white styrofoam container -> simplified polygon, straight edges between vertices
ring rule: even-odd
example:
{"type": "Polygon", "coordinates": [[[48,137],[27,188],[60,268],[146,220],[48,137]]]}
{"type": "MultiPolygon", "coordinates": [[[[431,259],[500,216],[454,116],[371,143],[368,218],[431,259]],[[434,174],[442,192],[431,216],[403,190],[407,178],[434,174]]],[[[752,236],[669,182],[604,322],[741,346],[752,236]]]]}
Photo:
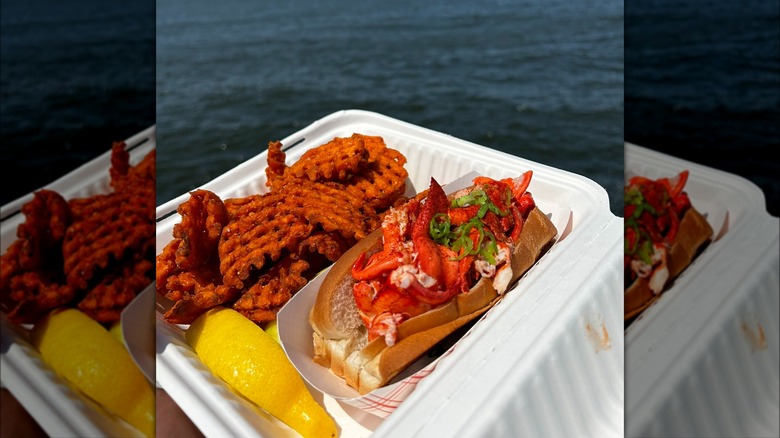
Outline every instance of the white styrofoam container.
{"type": "Polygon", "coordinates": [[[667,292],[626,329],[626,436],[780,436],[780,324],[780,281],[778,272],[780,220],[767,214],[763,193],[758,187],[741,177],[627,143],[625,147],[625,170],[628,175],[643,175],[651,178],[670,177],[686,169],[691,172],[685,190],[696,208],[704,214],[726,208],[725,225],[721,231],[715,230],[716,238],[679,277],[667,292]]]}
{"type": "MultiPolygon", "coordinates": [[[[523,277],[523,287],[512,291],[460,340],[459,344],[389,417],[382,419],[313,391],[315,396],[336,420],[344,437],[371,436],[623,436],[623,378],[622,221],[610,212],[607,192],[591,179],[484,147],[379,114],[357,110],[345,110],[327,116],[283,140],[289,165],[309,149],[354,132],[382,136],[388,146],[404,153],[410,182],[416,189],[427,188],[431,176],[443,184],[471,171],[497,178],[516,176],[530,168],[534,173],[530,189],[537,201],[570,207],[571,218],[558,243],[523,277]]],[[[158,296],[157,381],[206,436],[265,437],[289,435],[290,430],[236,394],[202,364],[182,336],[186,327],[167,324],[160,315],[170,303],[158,296]]],[[[201,187],[227,198],[266,192],[265,181],[266,152],[261,153],[201,187]]],[[[181,221],[175,209],[190,196],[186,193],[158,207],[158,254],[170,240],[173,225],[181,221]]]]}
{"type": "MultiPolygon", "coordinates": [[[[0,338],[2,345],[0,352],[0,380],[48,435],[58,437],[143,436],[138,430],[96,404],[54,373],[42,360],[40,355],[28,340],[28,327],[21,327],[9,322],[4,313],[0,317],[0,338]]],[[[67,199],[90,196],[110,191],[109,174],[111,152],[110,150],[44,187],[58,192],[67,199]]],[[[25,221],[20,211],[21,207],[34,196],[30,193],[0,207],[0,254],[15,240],[17,226],[25,221]]],[[[135,164],[157,145],[154,125],[125,140],[129,151],[131,164],[135,164]]]]}

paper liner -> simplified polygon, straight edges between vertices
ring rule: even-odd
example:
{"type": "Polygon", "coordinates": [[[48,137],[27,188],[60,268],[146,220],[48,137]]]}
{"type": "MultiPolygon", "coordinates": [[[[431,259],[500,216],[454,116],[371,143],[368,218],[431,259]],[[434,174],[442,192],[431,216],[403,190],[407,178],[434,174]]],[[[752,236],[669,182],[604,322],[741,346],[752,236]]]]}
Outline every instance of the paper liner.
{"type": "MultiPolygon", "coordinates": [[[[278,313],[277,320],[282,346],[293,364],[311,386],[337,400],[371,413],[380,417],[388,417],[417,386],[423,378],[433,372],[440,360],[448,355],[459,346],[457,342],[436,358],[424,356],[411,365],[387,385],[364,395],[348,385],[344,380],[313,361],[313,330],[307,321],[321,284],[329,269],[319,274],[292,298],[278,313]]],[[[558,231],[557,242],[565,238],[563,231],[569,228],[570,208],[553,205],[546,205],[542,202],[540,208],[551,220],[558,231]]],[[[471,172],[443,186],[445,193],[449,194],[473,184],[471,180],[480,175],[475,172],[471,172]]],[[[511,293],[522,286],[522,277],[513,288],[504,293],[511,293]]]]}
{"type": "Polygon", "coordinates": [[[125,346],[136,364],[150,383],[155,386],[155,316],[153,312],[156,292],[154,282],[146,288],[122,311],[120,323],[125,346]]]}

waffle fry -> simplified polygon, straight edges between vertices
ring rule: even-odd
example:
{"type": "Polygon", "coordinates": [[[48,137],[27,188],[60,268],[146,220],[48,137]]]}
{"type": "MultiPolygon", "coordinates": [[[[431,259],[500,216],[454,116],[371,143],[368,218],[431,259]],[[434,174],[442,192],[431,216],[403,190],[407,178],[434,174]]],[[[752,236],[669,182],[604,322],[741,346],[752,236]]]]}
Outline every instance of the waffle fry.
{"type": "MultiPolygon", "coordinates": [[[[281,142],[270,141],[268,151],[268,166],[265,171],[269,192],[221,201],[228,220],[220,229],[223,219],[213,220],[207,230],[202,213],[191,213],[200,209],[197,191],[178,209],[199,219],[184,217],[174,228],[173,239],[157,258],[157,292],[175,303],[164,317],[170,322],[187,324],[215,305],[228,305],[258,324],[274,320],[276,313],[317,271],[335,260],[356,242],[378,227],[385,209],[403,199],[407,174],[403,167],[406,161],[404,155],[387,147],[381,138],[355,134],[349,137],[336,138],[303,154],[300,160],[287,167],[281,142]],[[209,256],[219,229],[218,263],[212,263],[209,256]],[[199,249],[196,239],[204,239],[208,235],[209,251],[199,249]],[[188,258],[180,257],[183,251],[188,258]]],[[[216,195],[211,192],[208,197],[217,205],[216,195]]]]}
{"type": "Polygon", "coordinates": [[[2,256],[2,269],[0,273],[0,294],[3,310],[8,312],[9,320],[19,323],[34,323],[49,311],[59,307],[77,307],[99,322],[107,325],[117,321],[122,309],[141,291],[152,282],[155,234],[154,208],[155,198],[155,150],[151,151],[135,166],[130,165],[125,142],[115,142],[112,146],[110,176],[111,192],[82,198],[66,200],[58,193],[45,189],[35,192],[33,199],[21,207],[26,220],[17,230],[17,239],[2,256]]]}

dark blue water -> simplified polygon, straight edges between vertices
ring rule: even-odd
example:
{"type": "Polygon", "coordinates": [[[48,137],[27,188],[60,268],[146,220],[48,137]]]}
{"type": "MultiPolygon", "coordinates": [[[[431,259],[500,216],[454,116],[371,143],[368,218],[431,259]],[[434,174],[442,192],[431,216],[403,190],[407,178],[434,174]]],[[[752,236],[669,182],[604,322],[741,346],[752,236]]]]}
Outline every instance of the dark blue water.
{"type": "Polygon", "coordinates": [[[778,163],[766,154],[778,146],[780,88],[778,3],[765,0],[731,2],[723,0],[631,1],[624,7],[619,1],[547,2],[478,1],[455,5],[445,2],[332,2],[325,4],[296,1],[272,5],[246,1],[219,2],[171,0],[122,3],[87,0],[63,4],[49,0],[2,0],[1,71],[2,203],[39,186],[108,148],[111,141],[129,136],[155,122],[154,96],[156,84],[158,127],[163,141],[158,203],[213,178],[261,150],[269,139],[281,138],[334,111],[347,108],[369,109],[591,177],[609,190],[614,211],[619,212],[620,170],[619,142],[623,134],[623,37],[625,32],[625,137],[630,141],[747,176],[766,191],[770,212],[778,216],[778,163]]]}
{"type": "Polygon", "coordinates": [[[286,137],[314,121],[341,109],[361,109],[373,111],[510,153],[587,176],[608,189],[612,210],[622,215],[623,146],[623,2],[618,0],[552,1],[389,2],[303,1],[274,2],[182,0],[160,0],[157,4],[157,70],[158,204],[201,185],[264,150],[268,141],[286,137]]]}
{"type": "Polygon", "coordinates": [[[743,1],[709,0],[651,1],[626,1],[625,10],[625,133],[628,141],[746,177],[764,190],[770,214],[780,217],[780,162],[771,156],[780,144],[780,3],[773,0],[747,0],[743,1]]]}
{"type": "Polygon", "coordinates": [[[53,180],[92,158],[110,149],[112,142],[131,136],[155,123],[155,2],[147,0],[127,2],[92,0],[61,2],[50,0],[2,0],[0,12],[0,88],[2,95],[0,106],[0,133],[2,144],[0,163],[2,187],[0,205],[10,201],[53,180]]]}

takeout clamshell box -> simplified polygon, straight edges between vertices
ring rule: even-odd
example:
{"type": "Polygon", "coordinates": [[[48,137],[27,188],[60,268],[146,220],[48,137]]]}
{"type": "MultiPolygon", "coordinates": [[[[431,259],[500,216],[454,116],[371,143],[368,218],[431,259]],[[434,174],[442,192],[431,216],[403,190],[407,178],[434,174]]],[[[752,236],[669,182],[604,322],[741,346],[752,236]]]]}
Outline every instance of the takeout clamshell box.
{"type": "MultiPolygon", "coordinates": [[[[0,315],[0,381],[28,412],[49,436],[95,437],[104,436],[143,437],[139,431],[77,391],[45,364],[37,350],[30,344],[28,333],[30,326],[21,327],[9,322],[4,313],[0,315]]],[[[144,311],[139,302],[148,298],[148,292],[155,293],[151,285],[130,304],[122,316],[123,333],[133,357],[147,375],[154,372],[153,367],[152,345],[153,315],[144,311]]],[[[56,191],[68,199],[110,192],[109,173],[111,152],[110,150],[44,187],[56,191]]],[[[16,240],[17,226],[25,221],[20,211],[22,206],[33,198],[33,194],[29,193],[0,207],[0,253],[4,253],[8,246],[16,240]]],[[[156,133],[154,125],[124,140],[130,153],[130,163],[135,164],[156,147],[156,133]]]]}
{"type": "MultiPolygon", "coordinates": [[[[607,192],[592,180],[576,174],[491,149],[383,115],[356,109],[336,112],[281,140],[290,165],[306,151],[336,138],[358,133],[382,136],[388,146],[407,156],[408,184],[420,191],[428,187],[431,176],[443,184],[471,172],[496,178],[515,177],[528,169],[534,172],[530,190],[543,212],[546,205],[565,208],[570,212],[556,244],[495,307],[488,311],[435,367],[398,406],[391,406],[389,417],[372,413],[310,387],[313,394],[336,420],[343,436],[623,436],[623,379],[622,220],[610,213],[607,192]]],[[[286,436],[289,430],[239,396],[205,367],[183,338],[187,327],[168,324],[161,316],[172,303],[157,296],[157,381],[206,436],[286,436]]],[[[265,192],[266,155],[265,151],[199,188],[209,189],[224,199],[265,192]]],[[[158,207],[157,253],[171,240],[172,226],[181,220],[175,209],[190,196],[186,193],[158,207]]],[[[287,340],[292,331],[280,325],[280,335],[287,340]]],[[[304,330],[308,319],[299,321],[304,330]]]]}
{"type": "Polygon", "coordinates": [[[742,177],[628,143],[624,146],[626,177],[641,175],[651,178],[672,177],[686,169],[690,172],[685,189],[694,207],[707,217],[714,230],[713,240],[660,298],[626,328],[626,436],[780,436],[780,356],[779,341],[780,335],[779,220],[767,213],[764,196],[758,187],[742,177]]]}

